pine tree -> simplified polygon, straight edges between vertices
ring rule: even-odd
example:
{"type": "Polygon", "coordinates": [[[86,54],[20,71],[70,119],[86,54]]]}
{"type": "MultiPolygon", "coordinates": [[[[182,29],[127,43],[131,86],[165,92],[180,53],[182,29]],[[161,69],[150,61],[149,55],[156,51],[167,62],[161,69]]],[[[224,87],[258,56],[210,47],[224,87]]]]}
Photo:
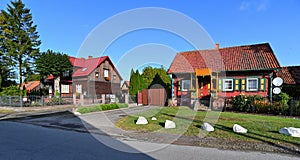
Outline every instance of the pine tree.
{"type": "Polygon", "coordinates": [[[29,9],[24,7],[25,6],[21,0],[17,0],[8,5],[7,11],[3,10],[1,12],[3,20],[6,25],[1,25],[2,33],[4,37],[5,49],[5,53],[8,58],[9,56],[9,65],[12,70],[17,69],[19,76],[19,83],[22,84],[24,78],[28,73],[32,73],[33,63],[34,59],[36,58],[39,53],[39,46],[41,43],[37,30],[37,26],[33,24],[32,16],[29,9]]]}

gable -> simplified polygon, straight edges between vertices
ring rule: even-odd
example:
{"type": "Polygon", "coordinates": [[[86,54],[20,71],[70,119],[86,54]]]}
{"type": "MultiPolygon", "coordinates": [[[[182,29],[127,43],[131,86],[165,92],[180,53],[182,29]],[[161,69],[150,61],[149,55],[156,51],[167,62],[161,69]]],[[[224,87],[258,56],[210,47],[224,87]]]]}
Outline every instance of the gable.
{"type": "Polygon", "coordinates": [[[282,67],[282,69],[278,71],[278,76],[282,78],[284,82],[284,84],[300,84],[300,66],[284,66],[286,67],[282,67]]]}

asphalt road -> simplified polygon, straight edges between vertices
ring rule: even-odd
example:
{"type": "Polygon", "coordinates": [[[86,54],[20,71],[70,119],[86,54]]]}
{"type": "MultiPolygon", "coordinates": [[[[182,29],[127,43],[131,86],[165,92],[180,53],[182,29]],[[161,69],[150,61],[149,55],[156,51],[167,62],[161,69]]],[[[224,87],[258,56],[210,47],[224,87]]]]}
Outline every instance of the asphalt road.
{"type": "Polygon", "coordinates": [[[235,160],[252,159],[275,160],[273,159],[288,160],[299,159],[299,157],[293,157],[288,155],[254,152],[228,151],[211,148],[207,148],[190,146],[184,146],[165,144],[152,143],[127,139],[120,140],[104,134],[93,134],[85,132],[78,132],[39,126],[16,122],[4,121],[0,121],[0,159],[25,159],[23,160],[32,159],[54,160],[63,159],[82,159],[86,160],[101,159],[205,159],[217,159],[228,159],[235,160]],[[149,150],[154,150],[150,152],[149,150]]]}

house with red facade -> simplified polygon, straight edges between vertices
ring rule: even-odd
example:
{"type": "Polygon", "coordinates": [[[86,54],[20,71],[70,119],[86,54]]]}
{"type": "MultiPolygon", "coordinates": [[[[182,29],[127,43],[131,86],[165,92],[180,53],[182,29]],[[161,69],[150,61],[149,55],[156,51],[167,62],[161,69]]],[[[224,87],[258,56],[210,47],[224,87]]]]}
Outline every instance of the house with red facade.
{"type": "Polygon", "coordinates": [[[54,87],[49,87],[49,94],[52,95],[59,91],[59,84],[61,84],[61,92],[62,96],[70,96],[74,94],[80,95],[81,94],[85,96],[91,96],[116,95],[120,94],[120,82],[123,80],[117,69],[112,62],[108,56],[94,58],[90,55],[87,59],[81,58],[69,57],[70,62],[74,68],[72,73],[65,73],[61,79],[50,76],[47,79],[47,83],[54,87]]]}
{"type": "Polygon", "coordinates": [[[179,105],[192,105],[199,102],[201,104],[199,105],[210,106],[213,101],[219,98],[230,98],[239,95],[260,95],[264,97],[271,98],[272,96],[272,79],[276,77],[276,74],[280,68],[280,65],[271,47],[268,43],[264,43],[258,44],[240,46],[236,46],[223,48],[220,48],[218,43],[214,49],[189,51],[177,53],[167,72],[172,75],[172,100],[179,105]]]}

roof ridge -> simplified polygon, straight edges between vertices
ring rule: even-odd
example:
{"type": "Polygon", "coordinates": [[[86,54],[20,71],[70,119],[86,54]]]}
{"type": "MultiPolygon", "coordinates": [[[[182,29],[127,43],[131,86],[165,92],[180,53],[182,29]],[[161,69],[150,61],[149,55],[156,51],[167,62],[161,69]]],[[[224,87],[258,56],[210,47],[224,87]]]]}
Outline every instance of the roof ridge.
{"type": "Polygon", "coordinates": [[[219,50],[226,49],[235,48],[248,47],[252,46],[267,45],[271,45],[267,42],[265,42],[263,43],[250,44],[246,45],[247,44],[243,45],[233,46],[218,48],[220,49],[213,48],[209,49],[197,50],[191,50],[179,52],[177,54],[187,53],[192,52],[209,51],[219,50]]]}

